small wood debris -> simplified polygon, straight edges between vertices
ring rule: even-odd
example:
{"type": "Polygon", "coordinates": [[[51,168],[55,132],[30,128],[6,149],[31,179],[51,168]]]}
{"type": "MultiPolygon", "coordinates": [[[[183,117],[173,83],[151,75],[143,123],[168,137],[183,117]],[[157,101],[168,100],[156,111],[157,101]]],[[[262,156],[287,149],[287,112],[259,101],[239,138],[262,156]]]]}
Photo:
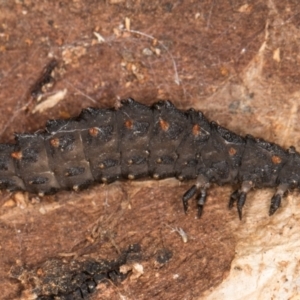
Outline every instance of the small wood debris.
{"type": "Polygon", "coordinates": [[[126,17],[125,20],[125,29],[128,31],[130,31],[130,18],[126,17]]]}
{"type": "Polygon", "coordinates": [[[36,105],[32,112],[33,113],[39,112],[40,113],[48,109],[53,107],[59,103],[60,101],[64,99],[67,93],[67,89],[63,89],[50,96],[42,102],[36,105]]]}
{"type": "Polygon", "coordinates": [[[279,63],[281,61],[280,54],[280,48],[278,48],[274,50],[273,55],[273,59],[277,62],[279,63]]]}
{"type": "Polygon", "coordinates": [[[105,42],[105,40],[103,36],[97,32],[93,32],[93,33],[97,39],[98,43],[100,44],[104,42],[105,42]]]}

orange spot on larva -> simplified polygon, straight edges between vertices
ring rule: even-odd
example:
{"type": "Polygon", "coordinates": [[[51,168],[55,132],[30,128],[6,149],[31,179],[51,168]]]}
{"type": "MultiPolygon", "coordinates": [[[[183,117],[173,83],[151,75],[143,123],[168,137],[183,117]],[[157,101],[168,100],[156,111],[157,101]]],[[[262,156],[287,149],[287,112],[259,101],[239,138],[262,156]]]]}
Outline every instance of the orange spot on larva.
{"type": "Polygon", "coordinates": [[[159,122],[160,126],[163,131],[167,131],[168,130],[170,126],[168,122],[162,119],[160,119],[159,122]]]}
{"type": "Polygon", "coordinates": [[[51,147],[52,146],[56,148],[60,147],[59,146],[59,139],[58,138],[54,138],[50,140],[51,147]]]}
{"type": "Polygon", "coordinates": [[[129,119],[125,121],[125,127],[128,129],[132,129],[133,125],[133,121],[130,119],[129,119]]]}
{"type": "Polygon", "coordinates": [[[192,132],[194,136],[198,136],[200,134],[201,130],[200,125],[199,124],[195,124],[192,129],[192,132]]]}
{"type": "Polygon", "coordinates": [[[230,148],[228,151],[228,152],[230,156],[234,156],[236,154],[237,150],[235,148],[231,147],[230,148]]]}
{"type": "Polygon", "coordinates": [[[89,130],[88,130],[90,135],[94,137],[97,136],[99,131],[96,127],[91,127],[93,128],[89,128],[89,130]]]}
{"type": "Polygon", "coordinates": [[[280,164],[282,161],[281,157],[277,156],[278,155],[274,155],[273,154],[272,159],[273,164],[280,164]]]}
{"type": "Polygon", "coordinates": [[[22,152],[20,151],[15,151],[17,152],[12,152],[11,155],[12,158],[19,160],[22,158],[22,152]]]}

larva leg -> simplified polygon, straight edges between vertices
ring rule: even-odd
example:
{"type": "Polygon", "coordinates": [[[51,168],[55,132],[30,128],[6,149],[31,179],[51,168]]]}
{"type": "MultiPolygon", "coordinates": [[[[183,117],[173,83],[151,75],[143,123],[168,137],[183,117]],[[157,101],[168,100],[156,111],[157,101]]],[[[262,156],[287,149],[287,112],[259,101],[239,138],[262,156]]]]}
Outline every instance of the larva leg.
{"type": "Polygon", "coordinates": [[[239,218],[241,221],[242,219],[242,209],[246,201],[247,194],[251,189],[253,187],[253,183],[250,181],[246,181],[244,182],[243,182],[241,187],[240,189],[233,192],[230,197],[229,204],[230,205],[228,205],[231,210],[232,206],[233,208],[234,202],[237,202],[237,207],[239,218]]]}
{"type": "Polygon", "coordinates": [[[242,209],[245,203],[247,194],[244,192],[239,191],[241,190],[236,190],[231,194],[228,207],[229,207],[230,210],[233,206],[235,201],[236,203],[237,201],[237,208],[240,220],[242,219],[242,209]]]}
{"type": "Polygon", "coordinates": [[[236,190],[231,194],[228,206],[229,209],[232,209],[234,205],[235,201],[236,202],[239,195],[239,190],[236,190]]]}
{"type": "Polygon", "coordinates": [[[196,198],[197,202],[198,214],[198,218],[200,218],[202,214],[203,210],[203,207],[206,201],[207,195],[206,189],[204,187],[197,196],[196,198]]]}
{"type": "Polygon", "coordinates": [[[242,220],[242,209],[246,201],[247,194],[245,192],[241,192],[239,195],[239,198],[237,200],[237,209],[238,211],[239,219],[242,220]]]}
{"type": "Polygon", "coordinates": [[[203,210],[203,207],[206,201],[207,193],[206,191],[209,187],[209,183],[207,179],[203,176],[202,175],[198,176],[196,184],[192,186],[189,190],[186,191],[182,198],[184,208],[184,212],[186,213],[188,208],[188,201],[192,198],[197,194],[196,198],[198,211],[198,218],[200,218],[202,214],[203,210]]]}
{"type": "Polygon", "coordinates": [[[185,192],[182,198],[184,210],[185,214],[186,213],[188,208],[188,200],[189,200],[193,197],[194,197],[197,192],[197,186],[195,185],[193,185],[190,189],[185,192]]]}
{"type": "Polygon", "coordinates": [[[269,211],[269,216],[273,215],[277,210],[280,206],[282,197],[283,197],[285,193],[288,189],[288,185],[280,185],[277,190],[275,194],[273,196],[271,200],[271,203],[269,211]]]}
{"type": "Polygon", "coordinates": [[[282,196],[281,194],[277,194],[277,193],[272,197],[271,202],[271,203],[269,211],[269,216],[273,215],[280,206],[281,202],[282,196]]]}

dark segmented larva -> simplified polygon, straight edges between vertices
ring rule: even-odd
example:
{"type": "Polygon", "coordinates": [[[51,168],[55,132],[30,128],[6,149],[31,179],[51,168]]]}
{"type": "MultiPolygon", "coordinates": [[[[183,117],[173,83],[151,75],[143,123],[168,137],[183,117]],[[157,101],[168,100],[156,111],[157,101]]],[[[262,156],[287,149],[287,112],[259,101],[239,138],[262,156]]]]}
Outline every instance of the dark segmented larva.
{"type": "Polygon", "coordinates": [[[76,118],[65,120],[49,120],[45,132],[32,134],[16,134],[16,144],[0,144],[0,188],[12,191],[23,190],[33,193],[50,194],[62,189],[71,189],[78,190],[87,187],[95,182],[109,183],[121,179],[137,179],[151,177],[158,179],[173,177],[183,180],[194,180],[194,184],[183,196],[184,211],[188,209],[188,200],[196,195],[199,216],[201,215],[210,183],[225,184],[240,183],[240,188],[231,194],[229,205],[230,209],[236,200],[240,219],[247,194],[251,188],[277,187],[277,191],[272,198],[269,212],[270,216],[277,210],[286,191],[300,186],[300,155],[293,146],[286,150],[275,144],[250,136],[242,137],[213,122],[209,122],[200,111],[192,109],[186,111],[178,110],[170,101],[160,101],[150,107],[129,99],[123,100],[120,109],[105,109],[87,108],[76,118]]]}

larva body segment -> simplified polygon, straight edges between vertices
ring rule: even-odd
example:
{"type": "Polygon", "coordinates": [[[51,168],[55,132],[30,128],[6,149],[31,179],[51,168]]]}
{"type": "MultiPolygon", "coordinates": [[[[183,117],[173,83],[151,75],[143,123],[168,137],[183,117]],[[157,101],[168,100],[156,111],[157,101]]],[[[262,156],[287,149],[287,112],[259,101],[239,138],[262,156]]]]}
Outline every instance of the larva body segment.
{"type": "Polygon", "coordinates": [[[79,116],[76,121],[80,129],[82,142],[86,161],[88,161],[91,172],[93,177],[96,182],[103,182],[110,183],[120,178],[121,172],[121,166],[120,162],[121,158],[119,136],[117,124],[117,117],[115,109],[98,109],[90,108],[83,111],[79,116]]]}
{"type": "Polygon", "coordinates": [[[188,117],[186,132],[185,136],[182,141],[178,149],[179,156],[176,162],[176,177],[181,180],[196,179],[199,173],[204,167],[204,163],[202,158],[201,153],[207,142],[210,138],[211,132],[211,125],[201,112],[198,112],[192,109],[187,112],[187,119],[188,117]]]}
{"type": "Polygon", "coordinates": [[[149,160],[149,170],[150,176],[152,176],[156,179],[160,179],[175,176],[175,170],[176,162],[179,156],[177,150],[185,134],[185,130],[187,122],[186,116],[183,112],[178,110],[168,101],[164,102],[161,101],[153,106],[154,123],[152,135],[149,146],[150,155],[149,160]]]}
{"type": "Polygon", "coordinates": [[[94,179],[92,175],[89,162],[86,158],[84,148],[84,144],[82,141],[80,123],[72,119],[70,120],[54,120],[47,123],[46,129],[48,134],[44,135],[44,138],[49,160],[50,169],[54,173],[61,188],[68,189],[73,187],[75,190],[81,187],[86,187],[93,183],[94,179]]]}
{"type": "MultiPolygon", "coordinates": [[[[16,169],[16,174],[23,180],[24,189],[34,193],[52,193],[60,189],[60,185],[58,184],[59,174],[54,172],[51,167],[53,165],[52,160],[52,156],[49,152],[48,142],[45,134],[21,134],[16,136],[16,143],[14,151],[11,155],[16,169]]],[[[19,185],[15,187],[18,189],[19,185]]]]}
{"type": "Polygon", "coordinates": [[[236,201],[240,219],[247,194],[253,187],[278,187],[272,199],[269,214],[273,214],[280,207],[281,198],[288,189],[300,187],[300,156],[293,146],[287,151],[277,145],[251,136],[242,137],[213,122],[209,122],[201,112],[191,109],[187,111],[178,110],[170,101],[159,101],[150,108],[131,99],[123,100],[120,109],[102,109],[90,108],[83,110],[78,117],[66,120],[49,120],[44,132],[33,134],[17,134],[15,144],[0,144],[0,189],[25,190],[32,193],[50,194],[62,189],[83,189],[95,182],[109,183],[121,179],[137,179],[151,177],[158,179],[173,177],[183,180],[194,180],[195,184],[182,196],[185,212],[188,207],[188,200],[196,195],[199,217],[206,199],[206,191],[211,183],[224,184],[240,184],[240,188],[231,195],[229,207],[236,201]]]}
{"type": "Polygon", "coordinates": [[[127,105],[123,105],[117,112],[118,126],[121,154],[121,163],[122,171],[121,169],[122,178],[130,180],[148,177],[149,173],[148,161],[150,156],[149,147],[150,142],[153,137],[153,129],[154,123],[153,112],[151,108],[136,102],[130,99],[127,103],[127,105]]]}

